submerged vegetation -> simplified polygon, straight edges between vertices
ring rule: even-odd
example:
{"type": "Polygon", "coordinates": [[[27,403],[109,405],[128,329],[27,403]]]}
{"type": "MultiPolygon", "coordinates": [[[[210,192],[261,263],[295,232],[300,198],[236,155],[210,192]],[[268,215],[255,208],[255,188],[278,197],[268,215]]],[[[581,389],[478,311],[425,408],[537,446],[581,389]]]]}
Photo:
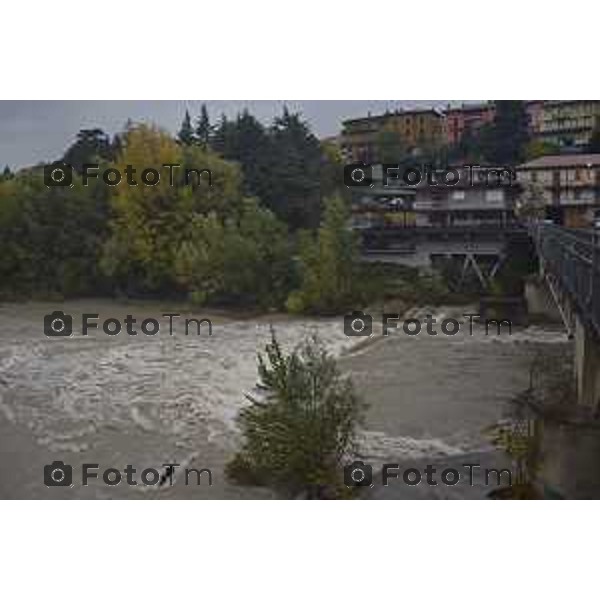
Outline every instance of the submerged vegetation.
{"type": "Polygon", "coordinates": [[[335,359],[329,355],[317,338],[309,339],[287,354],[273,335],[259,359],[258,367],[260,395],[247,397],[251,403],[240,411],[239,422],[243,437],[242,447],[228,465],[226,471],[228,478],[239,484],[269,487],[282,496],[291,498],[302,497],[309,499],[338,498],[350,494],[343,483],[343,461],[356,450],[357,428],[362,422],[366,406],[356,392],[351,381],[339,373],[335,359]]]}

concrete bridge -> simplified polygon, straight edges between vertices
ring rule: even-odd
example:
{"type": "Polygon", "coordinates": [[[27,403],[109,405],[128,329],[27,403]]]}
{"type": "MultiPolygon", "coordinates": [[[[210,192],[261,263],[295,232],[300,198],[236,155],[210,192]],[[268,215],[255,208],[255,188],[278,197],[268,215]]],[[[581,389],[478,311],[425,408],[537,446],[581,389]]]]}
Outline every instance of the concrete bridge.
{"type": "Polygon", "coordinates": [[[539,260],[539,275],[526,285],[527,304],[531,312],[543,312],[553,306],[557,308],[569,335],[574,343],[574,377],[576,400],[569,413],[558,419],[544,418],[540,445],[541,469],[540,478],[546,489],[562,498],[600,498],[600,233],[592,229],[568,229],[554,225],[538,224],[530,228],[539,260]]]}
{"type": "Polygon", "coordinates": [[[435,265],[436,258],[445,257],[463,263],[463,269],[471,269],[478,273],[484,288],[491,283],[509,254],[522,252],[524,247],[531,248],[533,242],[538,259],[539,268],[536,274],[527,278],[525,292],[529,313],[552,314],[562,320],[569,336],[574,342],[574,380],[576,395],[568,411],[559,416],[541,413],[535,419],[535,430],[541,432],[535,453],[539,457],[540,471],[537,476],[545,494],[551,497],[574,498],[600,498],[600,233],[592,229],[568,229],[554,225],[538,224],[529,227],[513,225],[489,228],[480,225],[473,227],[421,227],[365,229],[361,233],[363,244],[363,259],[405,264],[414,266],[435,265]]]}
{"type": "Polygon", "coordinates": [[[600,414],[600,233],[593,229],[568,229],[554,225],[538,224],[527,227],[514,222],[490,226],[402,227],[371,227],[359,231],[362,239],[363,260],[401,264],[418,267],[435,265],[439,259],[454,260],[462,269],[462,277],[472,272],[477,276],[484,290],[488,288],[502,267],[511,249],[511,244],[533,240],[539,261],[539,276],[527,285],[526,296],[531,312],[558,312],[570,336],[575,342],[575,360],[577,391],[580,405],[600,414]]]}
{"type": "Polygon", "coordinates": [[[575,342],[575,370],[578,400],[579,404],[598,414],[600,406],[600,235],[595,229],[568,229],[554,225],[542,224],[533,226],[530,230],[534,240],[539,260],[539,275],[537,285],[528,289],[528,301],[532,309],[543,311],[549,300],[556,306],[569,335],[575,342]]]}

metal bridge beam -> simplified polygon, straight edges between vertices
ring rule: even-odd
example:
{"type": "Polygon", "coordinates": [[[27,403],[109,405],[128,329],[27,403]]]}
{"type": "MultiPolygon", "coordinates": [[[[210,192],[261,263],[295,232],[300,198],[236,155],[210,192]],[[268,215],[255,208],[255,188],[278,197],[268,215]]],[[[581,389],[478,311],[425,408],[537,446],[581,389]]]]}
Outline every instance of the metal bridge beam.
{"type": "Polygon", "coordinates": [[[575,372],[579,404],[590,408],[596,413],[600,406],[600,243],[596,230],[573,230],[551,225],[537,225],[532,228],[532,233],[537,249],[540,265],[540,270],[555,300],[568,331],[573,334],[575,341],[575,372]]]}

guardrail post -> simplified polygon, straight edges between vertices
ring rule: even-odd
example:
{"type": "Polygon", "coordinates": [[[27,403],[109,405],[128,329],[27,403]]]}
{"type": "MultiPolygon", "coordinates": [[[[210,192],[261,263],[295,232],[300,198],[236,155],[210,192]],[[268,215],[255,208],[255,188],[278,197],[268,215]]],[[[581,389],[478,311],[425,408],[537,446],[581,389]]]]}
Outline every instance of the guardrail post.
{"type": "Polygon", "coordinates": [[[595,292],[596,282],[596,271],[598,263],[598,238],[596,229],[594,229],[592,235],[592,242],[593,246],[592,251],[592,259],[590,281],[590,301],[589,305],[592,321],[595,325],[599,324],[597,319],[596,308],[597,301],[595,292]]]}

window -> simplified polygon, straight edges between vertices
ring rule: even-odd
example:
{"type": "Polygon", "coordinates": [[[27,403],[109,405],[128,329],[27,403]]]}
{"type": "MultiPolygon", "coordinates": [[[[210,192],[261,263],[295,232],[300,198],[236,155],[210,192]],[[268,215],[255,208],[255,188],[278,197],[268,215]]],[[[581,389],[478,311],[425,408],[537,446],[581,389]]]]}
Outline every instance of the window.
{"type": "Polygon", "coordinates": [[[453,190],[451,198],[453,199],[451,200],[464,200],[465,198],[465,191],[463,190],[453,190]]]}
{"type": "Polygon", "coordinates": [[[486,190],[485,198],[487,202],[493,203],[502,202],[504,198],[504,191],[501,189],[493,189],[491,190],[486,190]]]}

